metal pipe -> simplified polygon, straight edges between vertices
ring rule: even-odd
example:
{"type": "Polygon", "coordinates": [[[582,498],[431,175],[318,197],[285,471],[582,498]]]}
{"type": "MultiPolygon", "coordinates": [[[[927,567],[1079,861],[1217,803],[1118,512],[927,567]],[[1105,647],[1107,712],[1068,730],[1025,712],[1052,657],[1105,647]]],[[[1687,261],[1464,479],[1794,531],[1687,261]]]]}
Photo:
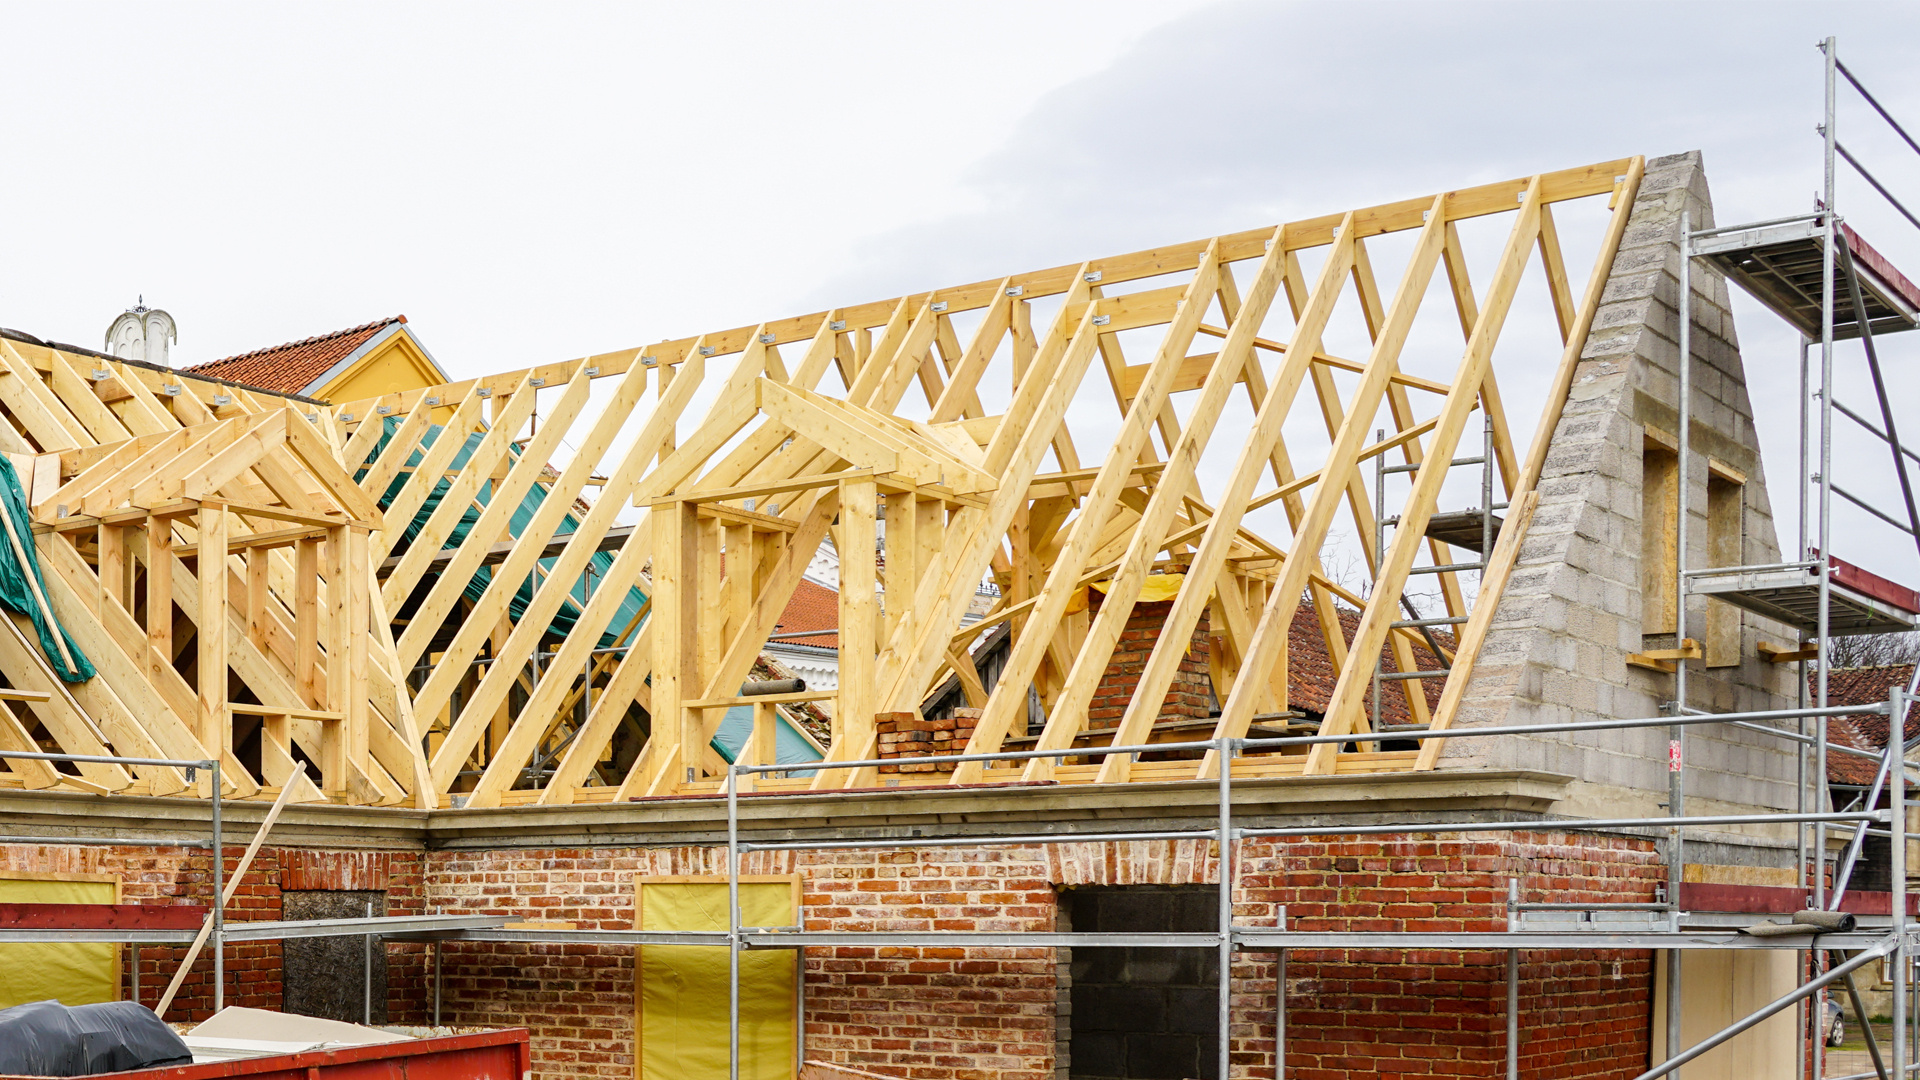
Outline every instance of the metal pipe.
{"type": "Polygon", "coordinates": [[[1837,400],[1833,403],[1836,411],[1855,422],[1859,426],[1882,441],[1894,445],[1909,459],[1920,463],[1920,455],[1903,444],[1897,444],[1870,421],[1856,413],[1842,402],[1837,400]]]}
{"type": "Polygon", "coordinates": [[[1858,991],[1854,977],[1851,973],[1842,980],[1863,1032],[1870,1058],[1874,1066],[1874,1074],[1880,1080],[1890,1080],[1885,1059],[1882,1054],[1877,1037],[1868,1018],[1869,1015],[1858,991]]]}
{"type": "Polygon", "coordinates": [[[1703,239],[1721,235],[1774,226],[1815,220],[1819,217],[1819,213],[1813,213],[1747,223],[1701,230],[1695,234],[1696,238],[1703,239]]]}
{"type": "Polygon", "coordinates": [[[1849,70],[1835,58],[1835,68],[1901,137],[1915,152],[1920,152],[1920,142],[1910,135],[1906,131],[1849,70]]]}
{"type": "Polygon", "coordinates": [[[1893,409],[1888,398],[1868,316],[1860,290],[1857,271],[1849,249],[1843,246],[1839,252],[1845,269],[1849,295],[1860,330],[1860,335],[1885,430],[1882,440],[1891,448],[1895,469],[1908,515],[1908,531],[1920,544],[1920,507],[1916,506],[1914,491],[1897,428],[1893,409]]]}
{"type": "MultiPolygon", "coordinates": [[[[1691,345],[1691,211],[1684,208],[1680,214],[1678,312],[1678,387],[1677,391],[1675,564],[1673,581],[1675,649],[1679,649],[1687,638],[1687,577],[1690,499],[1691,345]]],[[[1682,961],[1679,949],[1667,951],[1666,1037],[1669,1054],[1678,1047],[1682,1036],[1681,989],[1682,961]]],[[[1676,820],[1684,814],[1684,726],[1669,726],[1668,815],[1676,820]]],[[[1672,912],[1678,914],[1685,853],[1684,831],[1677,825],[1670,829],[1665,844],[1667,860],[1667,901],[1672,912]]],[[[1673,710],[1677,715],[1687,709],[1689,665],[1683,656],[1675,661],[1675,694],[1673,710]]]]}
{"type": "Polygon", "coordinates": [[[432,944],[433,986],[433,1025],[437,1027],[441,1026],[443,957],[442,951],[444,943],[436,938],[432,944]]]}
{"type": "MultiPolygon", "coordinates": [[[[1834,300],[1835,90],[1836,40],[1830,36],[1820,44],[1824,62],[1823,181],[1820,216],[1822,235],[1822,272],[1818,440],[1817,503],[1818,599],[1816,621],[1816,678],[1815,705],[1823,711],[1829,703],[1831,567],[1831,480],[1834,300]]],[[[1831,793],[1827,784],[1828,723],[1824,714],[1817,716],[1813,781],[1816,793],[1814,808],[1831,807],[1831,793]]],[[[1813,907],[1824,908],[1827,877],[1827,830],[1824,822],[1816,822],[1813,831],[1813,907]]],[[[1817,1078],[1824,1072],[1824,1039],[1814,1038],[1811,1047],[1812,1074],[1817,1078]]],[[[1812,966],[1817,976],[1826,958],[1823,950],[1811,951],[1812,966]]]]}
{"type": "Polygon", "coordinates": [[[1879,814],[1864,812],[1824,814],[1762,814],[1689,817],[1677,823],[1667,817],[1569,820],[1542,819],[1492,822],[1408,823],[1381,825],[1323,825],[1237,829],[1241,837],[1273,836],[1370,835],[1409,833],[1522,831],[1531,830],[1556,831],[1561,830],[1694,827],[1759,824],[1783,824],[1798,821],[1879,821],[1879,814]]]}
{"type": "Polygon", "coordinates": [[[1920,229],[1920,217],[1910,211],[1856,158],[1841,145],[1835,142],[1835,151],[1897,211],[1916,227],[1920,229]]]}
{"type": "MultiPolygon", "coordinates": [[[[1820,710],[1788,709],[1551,724],[1486,727],[1404,732],[1394,737],[1404,739],[1485,737],[1518,734],[1568,733],[1636,728],[1743,721],[1787,720],[1816,715],[1848,716],[1885,714],[1886,704],[1877,703],[1854,706],[1840,706],[1820,710]]],[[[1220,739],[1189,742],[988,753],[982,754],[808,762],[803,767],[809,770],[860,768],[920,763],[949,764],[970,761],[999,761],[1219,749],[1220,739]]],[[[1296,736],[1233,740],[1236,746],[1248,749],[1356,741],[1367,733],[1340,735],[1296,736]]],[[[756,773],[793,771],[801,765],[739,765],[739,771],[756,773]]]]}
{"type": "Polygon", "coordinates": [[[1203,838],[1218,835],[1215,829],[1173,831],[1175,830],[1088,834],[1042,834],[986,837],[907,837],[866,841],[800,841],[765,843],[742,843],[738,845],[740,851],[862,850],[908,847],[970,847],[989,842],[999,844],[1037,844],[1203,838]]]}
{"type": "Polygon", "coordinates": [[[213,927],[210,937],[214,971],[213,1008],[216,1014],[224,1007],[224,851],[222,829],[222,787],[221,764],[217,759],[210,762],[211,800],[211,867],[213,927]]]}
{"type": "MultiPolygon", "coordinates": [[[[363,937],[363,966],[364,982],[363,1005],[363,1024],[368,1026],[372,1024],[373,966],[373,943],[376,935],[370,933],[363,937]]],[[[365,902],[365,915],[370,921],[373,917],[373,903],[370,899],[365,902]]]]}
{"type": "Polygon", "coordinates": [[[1862,951],[1859,955],[1754,1012],[1736,1021],[1685,1051],[1639,1075],[1633,1080],[1651,1080],[1670,1075],[1681,1066],[1692,1061],[1817,992],[1822,988],[1888,953],[1893,947],[1890,939],[1871,949],[1862,951]]]}
{"type": "Polygon", "coordinates": [[[1508,1080],[1519,1080],[1519,1027],[1518,1022],[1519,1000],[1518,949],[1508,949],[1507,953],[1506,966],[1507,1013],[1506,1018],[1506,1073],[1508,1080]]]}
{"type": "MultiPolygon", "coordinates": [[[[1851,839],[1835,873],[1832,890],[1826,910],[1837,910],[1849,888],[1851,875],[1864,844],[1867,828],[1858,828],[1851,839]]],[[[1901,754],[1901,741],[1890,736],[1874,780],[1864,800],[1865,809],[1871,810],[1877,807],[1883,789],[1890,773],[1893,761],[1901,754]]]]}
{"type": "MultiPolygon", "coordinates": [[[[1276,984],[1276,1023],[1275,1074],[1276,1080],[1285,1080],[1286,1070],[1286,1046],[1287,1008],[1286,1004],[1287,950],[1281,949],[1278,953],[1276,984]]],[[[1280,922],[1284,927],[1284,913],[1280,922]]]]}
{"type": "Polygon", "coordinates": [[[1220,940],[1218,948],[1217,1039],[1218,1078],[1226,1080],[1230,1077],[1232,977],[1232,963],[1235,946],[1233,939],[1233,891],[1235,879],[1234,838],[1231,821],[1231,785],[1233,740],[1222,740],[1218,781],[1218,876],[1219,880],[1218,921],[1220,940]]]}
{"type": "Polygon", "coordinates": [[[1812,560],[1794,562],[1783,562],[1737,566],[1688,569],[1683,576],[1692,577],[1728,576],[1743,573],[1753,573],[1800,569],[1811,569],[1814,564],[1812,560]]]}
{"type": "Polygon", "coordinates": [[[34,760],[64,762],[158,766],[184,768],[217,768],[217,761],[112,756],[108,755],[79,755],[56,753],[0,750],[0,760],[34,760]]]}
{"type": "MultiPolygon", "coordinates": [[[[1904,1067],[1908,1059],[1906,1020],[1908,1011],[1907,884],[1906,783],[1902,782],[1890,785],[1890,823],[1893,833],[1891,848],[1891,877],[1893,929],[1896,944],[1892,958],[1892,1058],[1904,1067]]],[[[1907,711],[1905,692],[1896,687],[1890,693],[1890,717],[1903,721],[1907,711]]],[[[1903,739],[1894,737],[1890,726],[1889,747],[1901,746],[1903,739]]]]}
{"type": "MultiPolygon", "coordinates": [[[[726,786],[727,803],[728,857],[728,925],[729,1015],[729,1080],[739,1080],[740,1052],[740,998],[739,965],[741,942],[741,916],[739,904],[739,873],[738,804],[739,773],[737,767],[730,765],[726,786]]],[[[804,978],[804,965],[800,964],[798,978],[804,978]]]]}

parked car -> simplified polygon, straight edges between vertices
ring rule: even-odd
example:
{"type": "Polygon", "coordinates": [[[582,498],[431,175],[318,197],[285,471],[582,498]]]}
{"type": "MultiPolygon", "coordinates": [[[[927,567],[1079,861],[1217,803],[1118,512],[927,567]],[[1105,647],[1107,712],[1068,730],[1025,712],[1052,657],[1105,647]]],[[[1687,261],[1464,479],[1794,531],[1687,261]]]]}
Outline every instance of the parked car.
{"type": "Polygon", "coordinates": [[[1825,1031],[1825,1045],[1836,1048],[1845,1041],[1843,1010],[1837,1002],[1830,999],[1826,1000],[1827,1024],[1825,1031]]]}

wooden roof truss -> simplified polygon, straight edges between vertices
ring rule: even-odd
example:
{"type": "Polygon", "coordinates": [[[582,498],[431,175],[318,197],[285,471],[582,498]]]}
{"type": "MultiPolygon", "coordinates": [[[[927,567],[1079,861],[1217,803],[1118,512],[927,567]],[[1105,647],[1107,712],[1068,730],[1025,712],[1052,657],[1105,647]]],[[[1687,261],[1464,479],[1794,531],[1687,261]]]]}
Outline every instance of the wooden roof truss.
{"type": "MultiPolygon", "coordinates": [[[[1164,632],[1140,665],[1138,687],[1109,739],[1148,741],[1197,627],[1206,620],[1219,737],[1288,709],[1287,638],[1301,600],[1311,598],[1337,679],[1321,731],[1366,734],[1374,655],[1405,673],[1430,652],[1401,612],[1409,578],[1431,572],[1457,631],[1436,701],[1414,679],[1391,684],[1416,724],[1451,725],[1534,504],[1534,486],[1643,167],[1624,159],[319,409],[235,392],[227,412],[149,389],[147,373],[114,372],[130,396],[111,402],[73,361],[0,383],[0,404],[26,452],[59,455],[59,481],[34,499],[69,612],[94,617],[87,642],[126,660],[113,686],[158,667],[170,639],[129,585],[141,551],[173,560],[172,599],[197,625],[197,603],[227,606],[233,675],[275,727],[252,782],[271,791],[299,748],[334,798],[431,806],[600,801],[717,790],[725,765],[709,745],[728,708],[751,703],[760,719],[742,760],[768,761],[771,712],[811,702],[832,713],[830,759],[875,757],[877,716],[913,712],[942,681],[956,677],[980,715],[967,750],[990,753],[1017,735],[1054,750],[1086,743],[1089,708],[1143,589],[1179,574],[1164,632]],[[831,535],[841,562],[838,690],[750,700],[739,695],[820,542],[831,535]],[[1489,423],[1508,520],[1473,590],[1437,567],[1466,561],[1424,533],[1474,413],[1489,423]],[[1543,423],[1523,449],[1511,433],[1491,359],[1530,261],[1540,258],[1563,348],[1543,423]],[[1448,377],[1402,371],[1402,349],[1439,272],[1463,335],[1448,377]],[[1572,296],[1552,206],[1605,195],[1611,209],[1584,297],[1572,296]],[[1377,550],[1369,470],[1381,454],[1418,467],[1383,550],[1377,550]],[[1470,283],[1458,223],[1495,214],[1509,226],[1485,287],[1470,283]],[[1320,562],[1334,530],[1357,537],[1371,585],[1362,595],[1335,582],[1320,562]],[[1329,355],[1322,341],[1338,304],[1356,304],[1372,344],[1364,360],[1329,355]],[[967,649],[985,629],[1006,623],[1011,650],[996,684],[984,686],[967,649]],[[1315,462],[1291,452],[1282,430],[1295,408],[1317,413],[1330,448],[1315,462]],[[1368,241],[1392,232],[1412,239],[1407,264],[1377,277],[1368,241]],[[984,621],[961,625],[978,583],[991,578],[1001,594],[984,621]],[[1263,536],[1248,518],[1278,503],[1287,535],[1263,536]],[[193,572],[226,544],[226,573],[205,584],[193,572]],[[1030,686],[1048,717],[1036,734],[1026,730],[1030,686]],[[1117,422],[1089,413],[1089,395],[1112,401],[1117,422]],[[1359,611],[1351,639],[1336,612],[1359,611]]],[[[1069,763],[1037,761],[884,777],[889,784],[1203,779],[1219,767],[1212,758],[1137,762],[1117,756],[1069,763]]],[[[1407,751],[1362,740],[1235,760],[1249,776],[1433,769],[1441,740],[1407,751]]],[[[171,739],[232,739],[208,686],[176,685],[160,671],[148,689],[180,723],[171,739]]],[[[871,787],[883,778],[854,769],[760,779],[762,789],[871,787]]]]}

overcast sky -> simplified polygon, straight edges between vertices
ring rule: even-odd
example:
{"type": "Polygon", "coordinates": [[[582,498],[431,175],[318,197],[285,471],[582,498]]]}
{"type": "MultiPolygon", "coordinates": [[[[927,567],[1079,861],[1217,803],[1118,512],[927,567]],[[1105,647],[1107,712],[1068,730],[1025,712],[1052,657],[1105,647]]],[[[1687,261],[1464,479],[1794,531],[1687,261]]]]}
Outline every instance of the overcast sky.
{"type": "MultiPolygon", "coordinates": [[[[446,369],[466,375],[546,361],[1624,155],[1703,149],[1721,222],[1806,212],[1819,183],[1820,37],[1838,35],[1843,56],[1895,112],[1920,128],[1920,6],[1857,4],[1314,4],[1104,0],[1100,3],[852,4],[3,4],[8,105],[0,114],[7,257],[0,265],[0,325],[96,348],[110,319],[141,295],[179,320],[176,363],[193,363],[404,312],[446,369]]],[[[1847,97],[1841,136],[1920,206],[1920,160],[1847,97]]],[[[1838,205],[1879,247],[1920,278],[1920,235],[1847,175],[1838,205]]],[[[1791,386],[1795,339],[1774,320],[1743,303],[1739,327],[1753,379],[1791,386]]],[[[1790,394],[1758,401],[1775,502],[1791,513],[1794,429],[1790,394]]],[[[1875,538],[1889,570],[1920,584],[1914,552],[1875,538]]],[[[1916,345],[1886,342],[1891,365],[1913,367],[1916,345]]],[[[1899,374],[1895,393],[1920,401],[1920,380],[1899,374]]],[[[1537,413],[1518,386],[1515,417],[1537,413]]],[[[1584,278],[1591,246],[1571,258],[1584,278]]]]}

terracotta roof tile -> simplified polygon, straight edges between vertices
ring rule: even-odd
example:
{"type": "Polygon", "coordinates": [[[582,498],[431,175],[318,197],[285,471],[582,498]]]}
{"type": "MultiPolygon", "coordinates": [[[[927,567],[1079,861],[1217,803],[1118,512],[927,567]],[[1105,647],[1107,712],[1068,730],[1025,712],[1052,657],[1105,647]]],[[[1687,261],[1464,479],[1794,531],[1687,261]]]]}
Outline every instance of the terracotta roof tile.
{"type": "MultiPolygon", "coordinates": [[[[1315,608],[1311,601],[1303,600],[1297,609],[1290,628],[1288,657],[1289,707],[1319,713],[1326,709],[1337,681],[1315,608]]],[[[1406,695],[1398,684],[1381,683],[1381,718],[1384,723],[1403,724],[1411,722],[1406,695]]],[[[1345,640],[1351,642],[1358,627],[1359,612],[1343,607],[1337,607],[1345,640]]],[[[1423,644],[1414,647],[1413,654],[1417,667],[1434,670],[1440,666],[1431,651],[1423,644]]],[[[1437,707],[1443,681],[1438,679],[1419,680],[1431,709],[1437,707]]],[[[1434,638],[1444,648],[1453,648],[1451,635],[1436,628],[1434,638]]],[[[1384,647],[1380,656],[1386,672],[1395,670],[1390,650],[1384,647]]]]}
{"type": "Polygon", "coordinates": [[[835,649],[839,648],[838,625],[838,592],[803,578],[781,616],[775,633],[783,635],[811,630],[822,630],[821,634],[814,636],[778,638],[779,643],[807,645],[835,649]]]}
{"type": "Polygon", "coordinates": [[[388,326],[407,321],[403,314],[354,327],[188,367],[183,371],[224,379],[276,393],[299,393],[388,326]]]}
{"type": "MultiPolygon", "coordinates": [[[[1887,702],[1890,688],[1897,686],[1903,689],[1911,684],[1915,667],[1911,663],[1831,670],[1828,679],[1828,701],[1833,706],[1863,705],[1887,702]]],[[[1856,714],[1829,722],[1829,740],[1876,753],[1886,749],[1889,729],[1888,717],[1880,714],[1856,714]]],[[[1828,759],[1829,783],[1870,787],[1878,769],[1874,762],[1846,754],[1829,754],[1828,759]]],[[[1904,740],[1920,737],[1920,707],[1910,706],[1904,721],[1904,740]]],[[[1809,671],[1809,700],[1814,700],[1817,673],[1809,671]]]]}

